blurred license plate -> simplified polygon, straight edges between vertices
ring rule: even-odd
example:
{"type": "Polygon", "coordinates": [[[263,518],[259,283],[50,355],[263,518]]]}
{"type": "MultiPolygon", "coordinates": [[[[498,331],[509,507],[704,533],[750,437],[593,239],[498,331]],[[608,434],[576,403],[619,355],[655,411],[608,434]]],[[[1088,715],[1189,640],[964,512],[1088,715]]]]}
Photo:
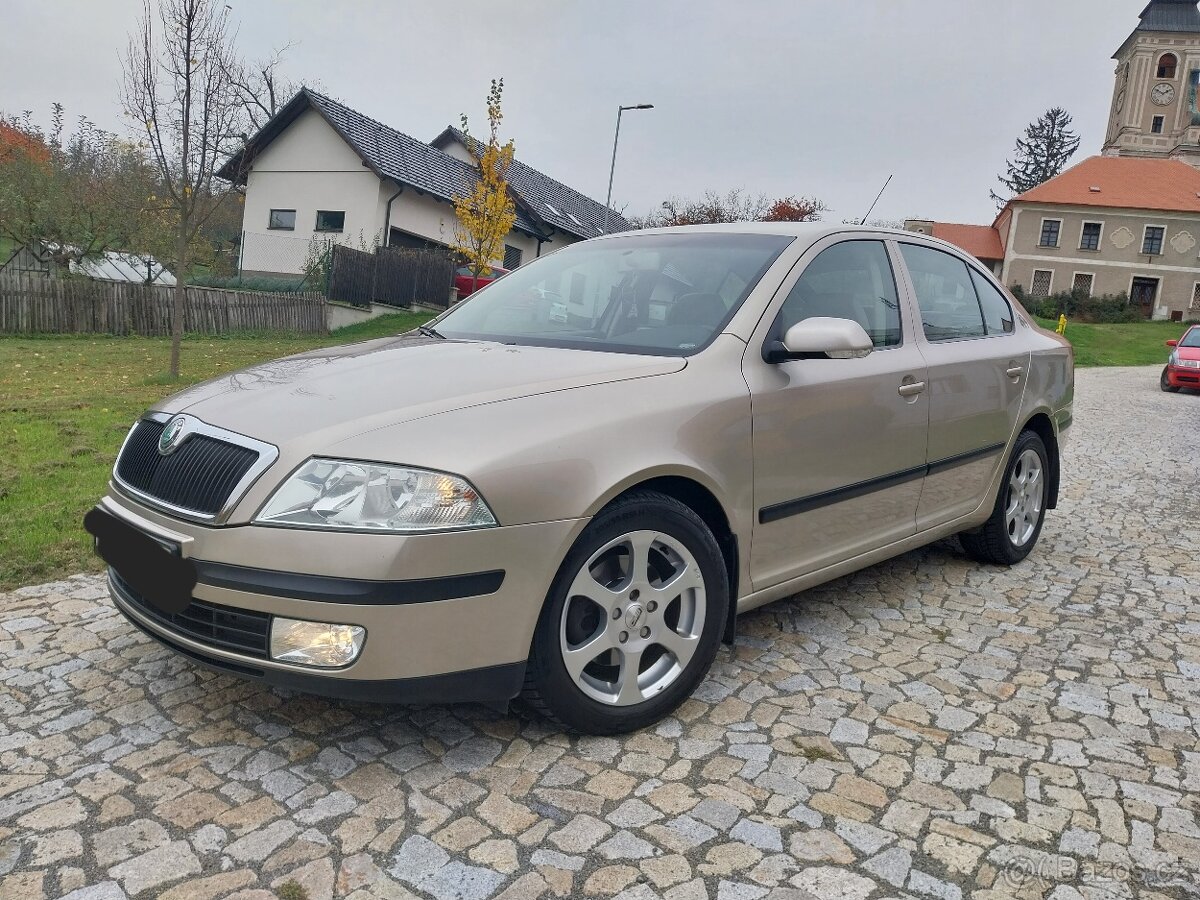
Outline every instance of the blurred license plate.
{"type": "Polygon", "coordinates": [[[93,535],[96,551],[144,601],[165,613],[179,613],[189,605],[196,582],[196,571],[192,561],[183,557],[178,543],[147,534],[125,521],[97,507],[88,512],[84,520],[85,529],[93,535]]]}

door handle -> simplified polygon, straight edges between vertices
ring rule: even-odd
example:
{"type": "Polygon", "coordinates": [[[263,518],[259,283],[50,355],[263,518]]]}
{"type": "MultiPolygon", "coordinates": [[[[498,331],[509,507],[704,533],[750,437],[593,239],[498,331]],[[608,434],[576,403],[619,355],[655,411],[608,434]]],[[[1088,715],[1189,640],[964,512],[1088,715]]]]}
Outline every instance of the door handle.
{"type": "Polygon", "coordinates": [[[899,386],[898,391],[899,395],[903,397],[915,397],[924,391],[926,384],[923,380],[919,382],[914,382],[904,383],[899,386]]]}
{"type": "Polygon", "coordinates": [[[1006,371],[1007,376],[1014,379],[1019,379],[1024,372],[1024,367],[1020,366],[1011,366],[1006,371]]]}

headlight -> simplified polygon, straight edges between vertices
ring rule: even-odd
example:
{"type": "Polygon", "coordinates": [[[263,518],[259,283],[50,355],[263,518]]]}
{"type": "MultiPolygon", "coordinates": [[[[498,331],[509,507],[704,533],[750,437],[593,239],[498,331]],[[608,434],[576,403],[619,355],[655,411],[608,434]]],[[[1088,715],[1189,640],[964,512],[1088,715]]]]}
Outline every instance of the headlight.
{"type": "Polygon", "coordinates": [[[497,522],[487,505],[470,484],[457,476],[434,471],[382,464],[314,458],[308,461],[277,489],[255,520],[260,523],[374,532],[411,533],[496,526],[497,522]]]}
{"type": "Polygon", "coordinates": [[[1177,357],[1175,365],[1188,368],[1200,368],[1200,360],[1194,359],[1178,359],[1177,357]]]}

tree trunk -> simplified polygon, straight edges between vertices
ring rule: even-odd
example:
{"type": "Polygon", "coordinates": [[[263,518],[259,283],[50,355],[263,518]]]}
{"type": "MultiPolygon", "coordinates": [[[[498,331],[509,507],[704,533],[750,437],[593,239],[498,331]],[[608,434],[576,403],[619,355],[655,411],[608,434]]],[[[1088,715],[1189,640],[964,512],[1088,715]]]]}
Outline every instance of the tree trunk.
{"type": "Polygon", "coordinates": [[[188,243],[182,226],[177,241],[176,257],[177,261],[176,282],[173,293],[172,304],[171,339],[169,374],[173,380],[180,377],[180,358],[186,300],[186,274],[188,243]]]}

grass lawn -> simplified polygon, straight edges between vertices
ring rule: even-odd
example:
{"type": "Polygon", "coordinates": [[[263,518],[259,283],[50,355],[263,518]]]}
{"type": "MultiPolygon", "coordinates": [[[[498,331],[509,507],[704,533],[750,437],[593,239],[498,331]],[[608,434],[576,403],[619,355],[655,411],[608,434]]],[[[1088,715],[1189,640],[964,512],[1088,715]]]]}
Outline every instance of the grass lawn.
{"type": "MultiPolygon", "coordinates": [[[[1168,352],[1164,341],[1179,338],[1189,326],[1185,323],[1151,322],[1124,324],[1092,324],[1068,322],[1065,336],[1072,344],[1075,350],[1076,365],[1081,367],[1100,366],[1134,366],[1160,364],[1165,365],[1168,352]]],[[[1053,330],[1057,323],[1049,320],[1039,319],[1041,326],[1053,330]]]]}
{"type": "Polygon", "coordinates": [[[160,338],[73,336],[0,337],[0,495],[0,591],[101,567],[81,524],[83,515],[103,494],[119,445],[135,418],[157,400],[187,385],[258,362],[322,346],[364,340],[406,331],[431,318],[426,314],[396,314],[341,329],[328,336],[272,334],[185,338],[182,353],[182,379],[173,385],[162,376],[169,354],[169,340],[160,338]]]}

